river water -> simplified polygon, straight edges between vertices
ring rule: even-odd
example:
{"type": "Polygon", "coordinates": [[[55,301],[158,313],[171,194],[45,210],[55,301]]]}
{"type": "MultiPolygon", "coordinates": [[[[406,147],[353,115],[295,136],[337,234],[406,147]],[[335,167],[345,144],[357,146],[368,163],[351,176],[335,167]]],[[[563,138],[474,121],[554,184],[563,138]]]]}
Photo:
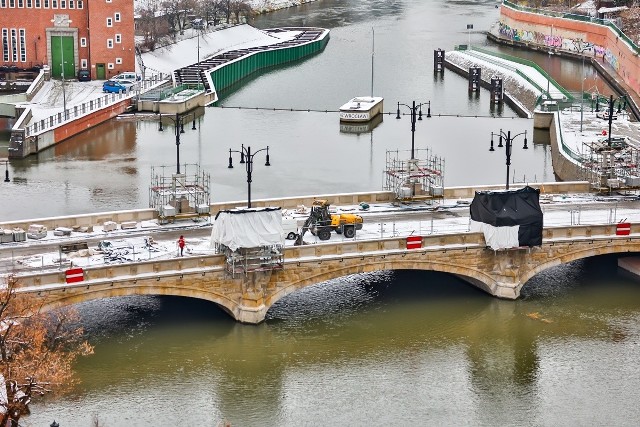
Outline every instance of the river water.
{"type": "MultiPolygon", "coordinates": [[[[525,285],[519,301],[499,301],[448,275],[427,272],[391,271],[341,278],[300,291],[276,303],[261,326],[239,325],[211,303],[171,297],[127,297],[79,304],[88,339],[96,345],[96,354],[78,362],[80,385],[67,397],[36,402],[24,425],[89,426],[95,416],[104,426],[216,426],[224,420],[235,426],[377,425],[638,425],[640,375],[635,366],[640,355],[640,283],[618,271],[615,257],[602,257],[573,263],[542,272],[525,285]]],[[[488,151],[490,131],[531,132],[531,121],[516,118],[512,110],[491,111],[487,92],[469,98],[466,80],[446,71],[443,80],[432,75],[433,50],[468,43],[489,45],[483,33],[498,17],[494,1],[399,0],[395,1],[324,0],[254,19],[258,28],[299,25],[331,28],[331,40],[323,52],[303,62],[262,73],[224,96],[222,107],[206,109],[199,117],[199,130],[183,133],[180,156],[187,163],[200,163],[212,176],[213,200],[242,200],[247,196],[244,170],[226,168],[228,149],[250,144],[253,150],[269,145],[272,167],[266,168],[255,158],[253,198],[306,194],[380,190],[386,149],[410,150],[410,119],[387,115],[373,133],[340,133],[336,113],[249,110],[228,107],[252,107],[333,110],[353,96],[370,94],[372,27],[375,31],[374,94],[385,97],[385,112],[395,112],[395,102],[431,101],[433,118],[417,123],[416,148],[428,148],[445,159],[445,186],[505,182],[504,156],[488,151]]],[[[11,164],[12,183],[0,186],[5,219],[35,217],[147,206],[151,166],[174,164],[175,152],[172,132],[159,133],[153,121],[114,120],[45,152],[11,164]]],[[[530,143],[531,149],[524,151],[515,141],[511,170],[518,181],[554,181],[548,146],[530,143]]],[[[566,86],[581,87],[579,78],[571,80],[578,65],[542,54],[527,54],[534,60],[566,76],[566,86]]]]}

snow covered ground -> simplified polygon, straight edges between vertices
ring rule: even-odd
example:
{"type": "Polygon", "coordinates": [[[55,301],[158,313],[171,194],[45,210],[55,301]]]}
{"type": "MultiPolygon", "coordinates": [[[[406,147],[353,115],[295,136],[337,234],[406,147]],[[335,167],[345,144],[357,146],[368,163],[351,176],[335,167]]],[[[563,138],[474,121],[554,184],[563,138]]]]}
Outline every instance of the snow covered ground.
{"type": "MultiPolygon", "coordinates": [[[[210,255],[216,253],[210,240],[211,226],[209,222],[194,223],[187,221],[161,225],[154,221],[136,223],[135,229],[107,231],[101,226],[95,226],[91,233],[72,232],[70,236],[55,236],[53,230],[49,230],[46,237],[40,240],[0,244],[0,262],[6,273],[26,273],[35,268],[38,272],[64,270],[71,266],[86,267],[142,261],[168,259],[178,257],[177,234],[184,234],[187,243],[184,256],[210,255]],[[90,240],[89,249],[67,254],[59,252],[58,245],[90,240]]],[[[371,204],[366,211],[357,206],[341,206],[332,212],[356,213],[364,217],[364,227],[356,233],[355,240],[367,240],[416,235],[448,234],[469,232],[470,226],[469,209],[470,200],[450,200],[432,204],[420,203],[395,206],[387,203],[371,204]]],[[[558,226],[617,223],[622,220],[640,223],[640,202],[636,196],[597,197],[591,194],[570,195],[542,195],[541,200],[545,227],[558,226]]],[[[335,243],[346,240],[343,236],[333,233],[329,241],[321,241],[310,233],[304,235],[305,244],[335,243]]],[[[300,226],[309,215],[302,209],[282,212],[290,217],[296,218],[300,226]]],[[[293,240],[283,240],[286,247],[295,245],[293,240]]]]}

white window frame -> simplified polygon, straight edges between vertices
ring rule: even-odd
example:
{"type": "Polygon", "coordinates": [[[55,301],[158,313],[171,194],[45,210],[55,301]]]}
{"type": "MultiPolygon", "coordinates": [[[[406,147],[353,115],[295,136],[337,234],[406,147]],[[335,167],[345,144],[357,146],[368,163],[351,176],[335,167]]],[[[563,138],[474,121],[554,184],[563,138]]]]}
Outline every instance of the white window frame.
{"type": "Polygon", "coordinates": [[[81,37],[80,40],[80,47],[87,47],[87,39],[85,37],[81,37]]]}
{"type": "Polygon", "coordinates": [[[116,64],[121,65],[122,63],[122,58],[116,58],[116,64]]]}
{"type": "Polygon", "coordinates": [[[53,9],[57,9],[58,7],[58,0],[51,0],[51,8],[53,9]]]}
{"type": "Polygon", "coordinates": [[[108,27],[112,27],[113,25],[113,18],[111,17],[107,17],[106,20],[106,26],[108,27]]]}
{"type": "Polygon", "coordinates": [[[42,3],[41,0],[35,0],[35,8],[41,8],[42,3]]]}
{"type": "Polygon", "coordinates": [[[109,49],[113,49],[114,46],[113,39],[107,39],[107,48],[109,49]]]}
{"type": "Polygon", "coordinates": [[[5,62],[9,62],[10,53],[9,44],[9,31],[7,28],[3,28],[2,31],[2,43],[3,61],[5,62]]]}
{"type": "Polygon", "coordinates": [[[107,66],[108,69],[113,69],[115,68],[113,63],[108,63],[107,66]]]}
{"type": "Polygon", "coordinates": [[[116,44],[120,44],[122,40],[122,38],[121,34],[115,34],[115,42],[116,44]]]}
{"type": "Polygon", "coordinates": [[[121,13],[119,12],[115,12],[114,15],[114,21],[117,22],[121,22],[121,13]]]}
{"type": "Polygon", "coordinates": [[[87,65],[88,65],[87,59],[81,59],[81,68],[83,69],[87,69],[87,65]]]}
{"type": "Polygon", "coordinates": [[[77,9],[83,9],[83,0],[77,0],[77,9]]]}
{"type": "Polygon", "coordinates": [[[18,32],[19,44],[20,42],[19,50],[19,54],[20,62],[26,62],[27,57],[26,46],[26,33],[25,29],[19,29],[18,32]]]}
{"type": "Polygon", "coordinates": [[[13,63],[18,62],[18,49],[17,42],[18,38],[16,29],[12,28],[10,32],[11,50],[11,58],[13,63]]]}

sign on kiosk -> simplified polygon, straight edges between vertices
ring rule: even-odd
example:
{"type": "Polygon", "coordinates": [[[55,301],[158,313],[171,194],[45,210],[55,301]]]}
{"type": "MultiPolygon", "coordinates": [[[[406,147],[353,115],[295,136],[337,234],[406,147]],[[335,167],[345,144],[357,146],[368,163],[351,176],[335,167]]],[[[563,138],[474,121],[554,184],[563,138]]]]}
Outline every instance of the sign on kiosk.
{"type": "Polygon", "coordinates": [[[66,270],[65,273],[66,279],[66,283],[71,283],[80,282],[84,280],[84,273],[82,268],[71,268],[73,269],[66,270]]]}

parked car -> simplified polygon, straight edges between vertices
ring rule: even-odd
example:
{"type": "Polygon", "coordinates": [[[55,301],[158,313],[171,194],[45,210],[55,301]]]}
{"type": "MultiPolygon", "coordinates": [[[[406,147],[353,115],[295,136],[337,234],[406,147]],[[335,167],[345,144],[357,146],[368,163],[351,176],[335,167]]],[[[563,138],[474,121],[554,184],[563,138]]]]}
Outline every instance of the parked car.
{"type": "Polygon", "coordinates": [[[85,69],[82,69],[78,71],[77,78],[78,81],[91,81],[91,76],[90,71],[85,69]]]}
{"type": "Polygon", "coordinates": [[[123,93],[127,92],[132,85],[131,82],[127,81],[128,84],[123,84],[123,82],[114,81],[112,80],[108,80],[103,83],[103,89],[102,87],[103,92],[108,93],[123,93]]]}
{"type": "Polygon", "coordinates": [[[139,75],[134,72],[123,72],[111,78],[110,80],[117,81],[125,80],[134,81],[140,81],[141,79],[140,75],[139,75]]]}

